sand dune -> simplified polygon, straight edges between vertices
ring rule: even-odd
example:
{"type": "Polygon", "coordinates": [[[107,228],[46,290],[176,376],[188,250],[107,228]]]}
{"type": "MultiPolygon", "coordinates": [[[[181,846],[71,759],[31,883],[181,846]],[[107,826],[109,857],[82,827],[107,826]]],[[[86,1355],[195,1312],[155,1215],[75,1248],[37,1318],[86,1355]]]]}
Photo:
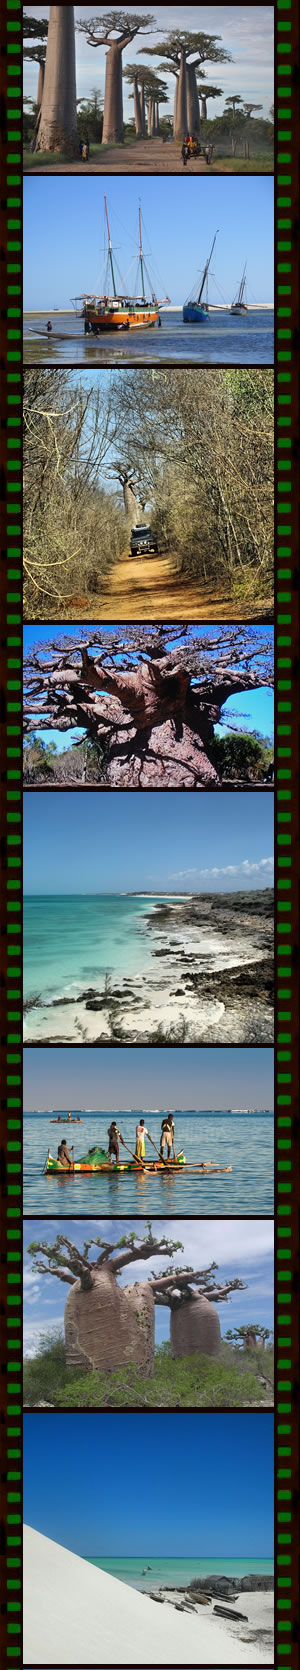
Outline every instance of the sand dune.
{"type": "Polygon", "coordinates": [[[179,1614],[172,1605],[159,1605],[31,1528],[24,1526],[24,1665],[71,1665],[170,1666],[258,1664],[265,1662],[265,1657],[258,1654],[257,1647],[233,1639],[222,1619],[179,1614]]]}

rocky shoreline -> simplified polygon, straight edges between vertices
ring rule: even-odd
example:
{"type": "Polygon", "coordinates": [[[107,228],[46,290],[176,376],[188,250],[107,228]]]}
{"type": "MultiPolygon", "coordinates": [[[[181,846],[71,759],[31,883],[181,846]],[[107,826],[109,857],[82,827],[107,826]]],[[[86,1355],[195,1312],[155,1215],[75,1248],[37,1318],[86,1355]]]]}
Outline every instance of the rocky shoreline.
{"type": "Polygon", "coordinates": [[[145,940],[151,941],[151,962],[145,972],[106,982],[102,988],[90,986],[71,996],[62,994],[45,1003],[36,993],[24,1003],[25,1028],[24,1041],[30,1044],[72,1042],[102,1043],[115,1041],[147,1044],[155,1041],[201,1043],[225,1042],[267,1044],[273,1043],[273,890],[268,888],[251,892],[192,895],[184,899],[161,901],[144,919],[145,940]],[[34,1035],[28,1017],[35,1011],[34,1035]]]}

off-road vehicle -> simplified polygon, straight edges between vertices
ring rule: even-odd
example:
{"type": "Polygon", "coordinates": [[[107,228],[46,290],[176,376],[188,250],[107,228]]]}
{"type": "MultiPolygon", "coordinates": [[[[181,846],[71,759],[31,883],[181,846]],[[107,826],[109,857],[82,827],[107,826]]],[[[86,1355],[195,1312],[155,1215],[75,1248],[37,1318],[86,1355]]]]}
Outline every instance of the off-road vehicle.
{"type": "Polygon", "coordinates": [[[150,553],[158,554],[158,547],[156,537],[154,536],[150,526],[144,524],[138,525],[132,528],[130,538],[130,550],[132,556],[143,555],[150,553]]]}

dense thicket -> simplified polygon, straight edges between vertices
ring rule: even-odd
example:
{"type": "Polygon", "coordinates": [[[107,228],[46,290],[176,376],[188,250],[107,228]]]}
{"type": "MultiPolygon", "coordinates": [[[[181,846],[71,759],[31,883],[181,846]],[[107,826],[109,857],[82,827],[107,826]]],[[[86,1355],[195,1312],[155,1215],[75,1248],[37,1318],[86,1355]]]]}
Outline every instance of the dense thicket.
{"type": "Polygon", "coordinates": [[[273,372],[269,369],[174,369],[100,373],[91,389],[84,374],[79,383],[64,370],[28,370],[25,375],[24,429],[24,507],[25,617],[48,619],[70,616],[68,597],[76,592],[100,595],[107,585],[108,569],[128,540],[124,508],[115,492],[119,468],[134,469],[138,493],[158,537],[160,552],[169,551],[179,572],[198,581],[203,590],[215,584],[224,589],[224,596],[263,601],[271,609],[273,589],[273,372]]]}

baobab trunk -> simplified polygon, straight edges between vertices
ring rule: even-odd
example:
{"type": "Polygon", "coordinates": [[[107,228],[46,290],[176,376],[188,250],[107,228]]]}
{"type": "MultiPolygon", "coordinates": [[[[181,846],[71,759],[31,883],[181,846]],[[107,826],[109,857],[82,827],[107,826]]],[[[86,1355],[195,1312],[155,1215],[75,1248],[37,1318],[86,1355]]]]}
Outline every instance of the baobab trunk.
{"type": "Polygon", "coordinates": [[[124,759],[124,743],[126,734],[123,728],[116,737],[111,747],[110,756],[107,766],[107,779],[113,788],[172,788],[193,789],[219,783],[217,774],[207,755],[202,741],[192,731],[186,723],[180,724],[176,735],[176,721],[170,720],[165,723],[128,731],[126,745],[127,757],[124,759]]]}
{"type": "Polygon", "coordinates": [[[186,62],[185,53],[182,49],[178,80],[176,106],[176,115],[174,131],[174,138],[179,141],[182,140],[187,130],[187,91],[186,62]]]}
{"type": "Polygon", "coordinates": [[[203,120],[207,120],[207,106],[205,97],[201,97],[201,119],[203,120]]]}
{"type": "Polygon", "coordinates": [[[39,64],[39,71],[37,93],[37,103],[39,110],[42,104],[43,93],[45,73],[45,65],[43,61],[39,64]]]}
{"type": "Polygon", "coordinates": [[[123,484],[123,495],[126,519],[129,530],[138,525],[143,521],[143,508],[138,499],[133,486],[130,482],[126,481],[123,484]]]}
{"type": "Polygon", "coordinates": [[[154,1371],[154,1299],[149,1283],[137,1283],[126,1289],[121,1289],[108,1265],[104,1265],[100,1270],[91,1272],[91,1283],[86,1287],[80,1279],[69,1289],[65,1310],[64,1323],[67,1367],[79,1367],[84,1372],[95,1370],[106,1373],[134,1361],[142,1375],[151,1376],[154,1371]]]}
{"type": "Polygon", "coordinates": [[[159,105],[157,102],[156,107],[156,130],[155,130],[157,134],[160,134],[160,128],[159,109],[159,105]]]}
{"type": "Polygon", "coordinates": [[[75,47],[74,6],[51,6],[50,11],[45,68],[41,119],[36,138],[36,150],[47,151],[58,151],[74,157],[79,156],[79,142],[77,128],[75,47]]]}
{"type": "Polygon", "coordinates": [[[197,87],[195,66],[192,64],[186,64],[187,84],[187,113],[188,129],[189,133],[200,134],[200,117],[199,96],[197,87]]]}
{"type": "Polygon", "coordinates": [[[143,135],[145,135],[146,129],[146,120],[145,97],[145,88],[143,83],[141,87],[140,93],[140,97],[142,118],[143,135]]]}
{"type": "Polygon", "coordinates": [[[139,91],[137,77],[134,77],[133,85],[134,107],[136,134],[137,136],[142,137],[144,131],[142,117],[142,111],[139,91]]]}
{"type": "Polygon", "coordinates": [[[170,1334],[172,1358],[176,1358],[201,1353],[207,1355],[217,1355],[219,1350],[221,1337],[219,1320],[216,1309],[209,1300],[200,1297],[171,1311],[170,1334]]]}
{"type": "Polygon", "coordinates": [[[177,114],[178,89],[178,80],[177,76],[175,81],[174,102],[173,126],[173,134],[175,139],[176,126],[177,114]]]}
{"type": "Polygon", "coordinates": [[[150,99],[148,105],[148,136],[151,137],[153,131],[152,127],[153,117],[153,101],[154,100],[150,99]]]}
{"type": "Polygon", "coordinates": [[[123,142],[123,96],[122,73],[122,53],[119,43],[113,42],[109,48],[106,59],[105,91],[103,129],[102,144],[113,142],[123,142]]]}

